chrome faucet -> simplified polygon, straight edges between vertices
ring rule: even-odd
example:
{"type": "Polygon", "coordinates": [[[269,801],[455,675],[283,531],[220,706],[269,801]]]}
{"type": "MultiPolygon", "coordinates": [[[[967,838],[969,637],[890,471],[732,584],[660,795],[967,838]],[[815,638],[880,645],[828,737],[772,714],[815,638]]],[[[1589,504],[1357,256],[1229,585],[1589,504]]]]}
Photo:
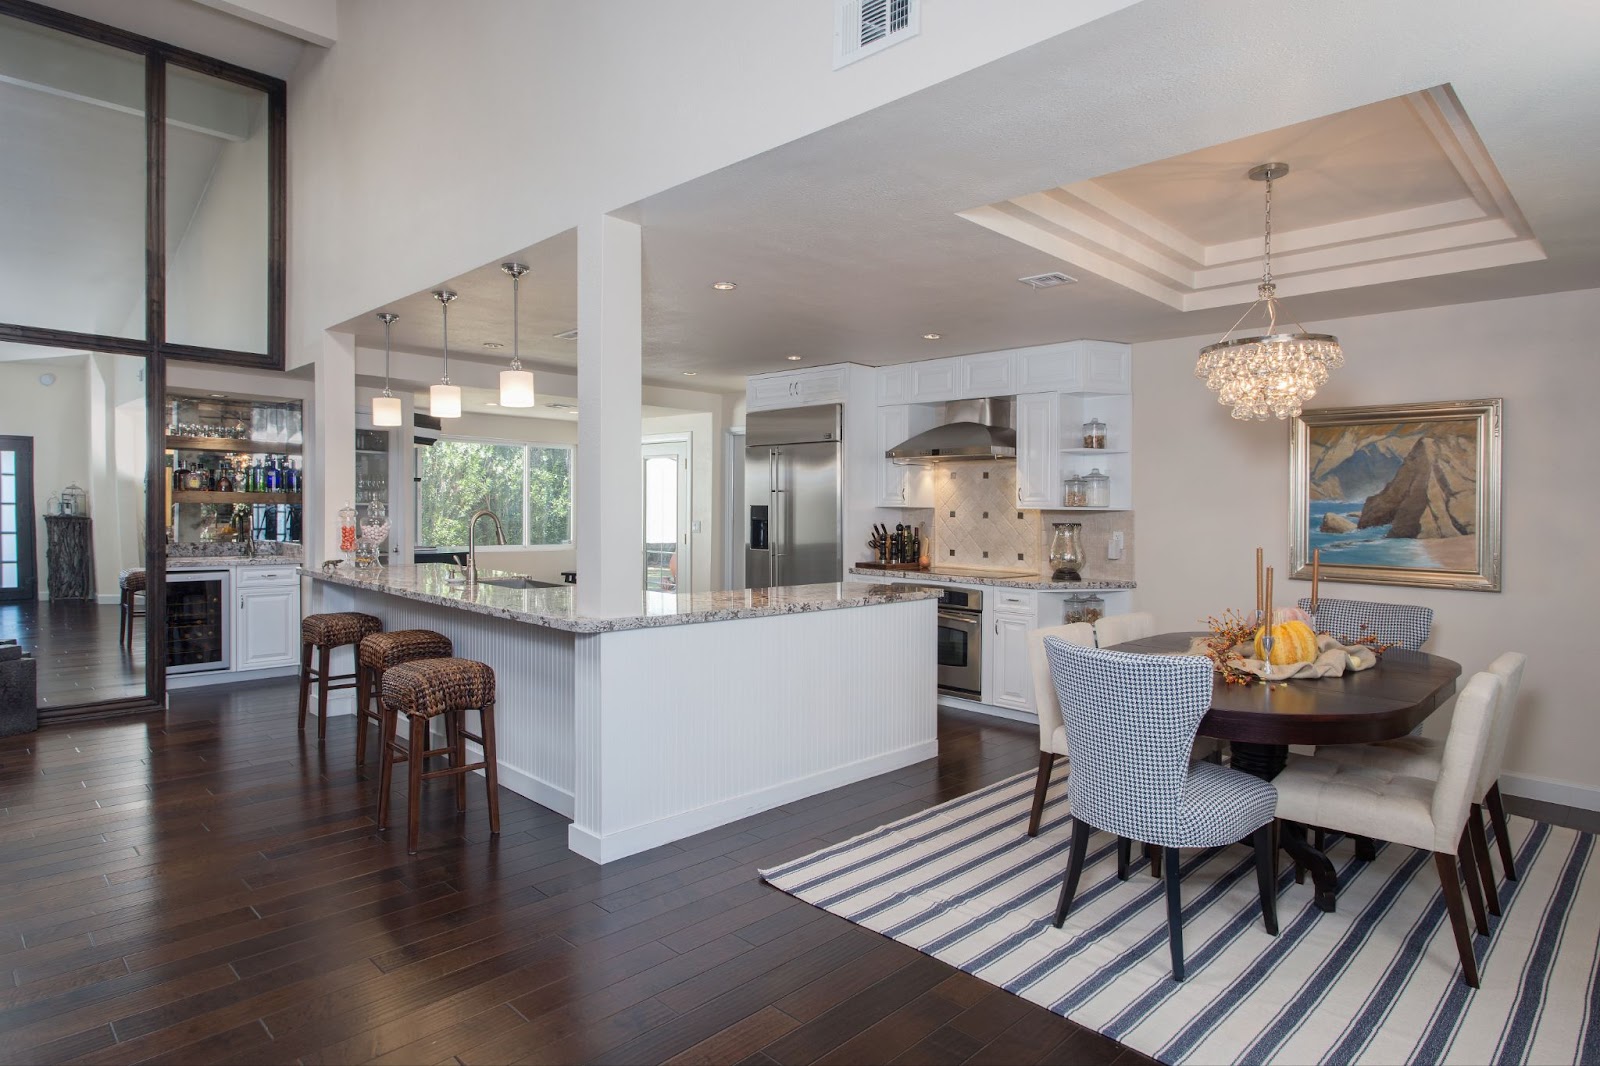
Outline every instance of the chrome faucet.
{"type": "Polygon", "coordinates": [[[506,544],[501,521],[493,511],[486,509],[478,509],[472,513],[468,521],[468,562],[466,576],[466,587],[474,588],[478,581],[476,558],[476,545],[475,530],[478,519],[486,515],[494,522],[498,544],[502,545],[506,544]]]}

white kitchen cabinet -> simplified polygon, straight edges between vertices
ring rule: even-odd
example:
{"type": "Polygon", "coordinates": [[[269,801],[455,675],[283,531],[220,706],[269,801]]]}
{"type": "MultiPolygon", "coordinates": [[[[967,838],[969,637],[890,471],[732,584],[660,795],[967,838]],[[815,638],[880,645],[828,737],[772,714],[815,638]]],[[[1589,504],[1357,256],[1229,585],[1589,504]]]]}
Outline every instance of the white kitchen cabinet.
{"type": "Polygon", "coordinates": [[[902,405],[911,402],[912,376],[910,363],[879,368],[876,374],[876,401],[878,405],[902,405]]]}
{"type": "Polygon", "coordinates": [[[847,381],[848,367],[842,364],[795,371],[753,376],[747,381],[747,410],[781,409],[843,402],[847,381]]]}
{"type": "Polygon", "coordinates": [[[990,702],[998,706],[1025,711],[1034,711],[1032,675],[1029,652],[1028,635],[1036,627],[1034,610],[1015,613],[997,608],[993,611],[990,638],[994,644],[988,651],[991,674],[990,702]]]}
{"type": "Polygon", "coordinates": [[[1013,395],[1017,392],[1016,361],[1012,352],[999,352],[962,357],[959,391],[961,398],[976,398],[1013,395]]]}
{"type": "Polygon", "coordinates": [[[878,469],[876,506],[924,508],[933,506],[932,470],[925,466],[897,464],[885,457],[887,451],[934,424],[930,409],[907,405],[897,405],[877,408],[877,442],[876,457],[878,469]]]}
{"type": "Polygon", "coordinates": [[[1019,392],[1051,391],[1075,393],[1111,394],[1128,393],[1131,389],[1131,350],[1128,345],[1102,341],[1075,341],[1062,344],[1046,345],[1017,350],[1014,354],[1016,362],[1016,387],[1019,392]]]}
{"type": "Polygon", "coordinates": [[[1017,506],[1028,509],[1043,509],[1061,506],[1061,401],[1056,393],[1039,393],[1018,396],[1015,408],[1017,445],[1016,472],[1017,506]]]}
{"type": "Polygon", "coordinates": [[[961,381],[963,358],[958,357],[927,361],[911,364],[911,401],[918,403],[929,403],[949,401],[958,397],[961,381]]]}
{"type": "Polygon", "coordinates": [[[233,628],[234,642],[232,670],[240,671],[290,666],[298,664],[300,612],[300,588],[298,575],[293,568],[254,570],[240,566],[235,572],[236,617],[233,628]]]}

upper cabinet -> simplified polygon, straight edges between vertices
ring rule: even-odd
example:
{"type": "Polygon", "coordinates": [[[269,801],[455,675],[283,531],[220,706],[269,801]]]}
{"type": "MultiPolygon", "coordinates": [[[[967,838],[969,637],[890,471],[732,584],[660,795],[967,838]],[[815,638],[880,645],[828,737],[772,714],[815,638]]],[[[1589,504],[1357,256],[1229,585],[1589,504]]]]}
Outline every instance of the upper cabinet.
{"type": "Polygon", "coordinates": [[[843,402],[847,382],[848,366],[844,364],[755,376],[747,380],[747,409],[752,411],[791,408],[843,402]]]}
{"type": "Polygon", "coordinates": [[[924,361],[881,368],[877,373],[876,402],[881,406],[938,403],[953,400],[1038,393],[1066,393],[1086,395],[1119,395],[1131,392],[1131,353],[1128,345],[1101,341],[1077,341],[1026,348],[924,361]]]}
{"type": "Polygon", "coordinates": [[[1016,392],[1041,392],[1045,391],[1096,394],[1118,394],[1131,392],[1131,353],[1128,345],[1099,341],[1075,341],[1067,343],[1020,349],[1013,353],[1017,366],[1016,392]]]}

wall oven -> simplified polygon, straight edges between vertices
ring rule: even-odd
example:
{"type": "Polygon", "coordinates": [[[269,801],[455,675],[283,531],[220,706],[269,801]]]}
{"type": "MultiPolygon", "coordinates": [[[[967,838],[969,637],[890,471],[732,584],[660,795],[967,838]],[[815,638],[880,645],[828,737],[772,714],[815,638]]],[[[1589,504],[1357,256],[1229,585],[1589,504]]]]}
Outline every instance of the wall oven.
{"type": "Polygon", "coordinates": [[[937,634],[938,690],[942,693],[976,701],[981,699],[983,650],[982,591],[942,586],[930,586],[940,593],[937,618],[937,634]]]}
{"type": "Polygon", "coordinates": [[[229,570],[176,569],[168,571],[166,589],[167,674],[177,674],[228,669],[230,664],[231,632],[231,575],[229,570]]]}

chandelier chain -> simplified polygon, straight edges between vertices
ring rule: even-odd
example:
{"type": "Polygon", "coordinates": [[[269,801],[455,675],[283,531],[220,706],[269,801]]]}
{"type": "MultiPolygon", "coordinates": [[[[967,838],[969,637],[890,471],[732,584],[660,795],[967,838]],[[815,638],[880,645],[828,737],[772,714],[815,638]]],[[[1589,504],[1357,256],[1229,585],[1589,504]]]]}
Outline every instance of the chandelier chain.
{"type": "Polygon", "coordinates": [[[1262,284],[1264,288],[1270,289],[1273,284],[1271,268],[1272,208],[1272,178],[1268,177],[1265,182],[1264,258],[1262,284]]]}

